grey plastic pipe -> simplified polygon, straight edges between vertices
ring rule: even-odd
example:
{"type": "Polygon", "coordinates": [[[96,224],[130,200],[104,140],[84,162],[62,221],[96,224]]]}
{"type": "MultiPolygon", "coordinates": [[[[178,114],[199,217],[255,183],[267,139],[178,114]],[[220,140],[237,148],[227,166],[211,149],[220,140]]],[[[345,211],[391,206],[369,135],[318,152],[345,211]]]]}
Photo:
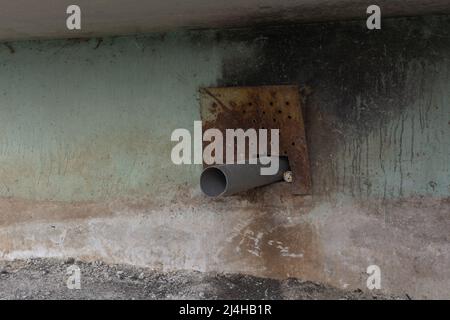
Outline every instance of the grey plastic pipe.
{"type": "Polygon", "coordinates": [[[202,173],[200,179],[200,185],[202,192],[208,196],[212,197],[227,196],[261,186],[267,185],[276,182],[283,180],[283,173],[289,170],[289,163],[287,157],[279,157],[279,168],[276,174],[272,175],[261,175],[261,168],[267,167],[270,165],[262,165],[258,160],[258,164],[233,164],[215,165],[205,168],[202,173]]]}

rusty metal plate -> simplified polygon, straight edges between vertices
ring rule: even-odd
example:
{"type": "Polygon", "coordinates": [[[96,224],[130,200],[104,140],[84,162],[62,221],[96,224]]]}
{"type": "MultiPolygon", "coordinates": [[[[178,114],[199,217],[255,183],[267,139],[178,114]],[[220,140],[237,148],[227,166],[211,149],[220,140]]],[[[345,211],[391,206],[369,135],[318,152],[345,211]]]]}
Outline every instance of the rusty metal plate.
{"type": "Polygon", "coordinates": [[[219,129],[225,137],[225,129],[280,129],[280,155],[288,156],[291,169],[293,173],[292,194],[306,195],[311,193],[311,181],[308,151],[305,134],[305,130],[300,101],[299,87],[292,85],[283,85],[281,86],[239,87],[205,88],[200,89],[200,96],[201,114],[203,126],[203,132],[211,128],[219,129]]]}

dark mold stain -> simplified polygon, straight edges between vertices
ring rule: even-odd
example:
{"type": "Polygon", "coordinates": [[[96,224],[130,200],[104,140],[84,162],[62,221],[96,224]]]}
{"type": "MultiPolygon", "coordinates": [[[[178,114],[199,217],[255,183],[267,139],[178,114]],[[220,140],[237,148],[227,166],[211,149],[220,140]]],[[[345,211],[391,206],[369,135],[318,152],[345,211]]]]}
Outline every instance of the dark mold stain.
{"type": "MultiPolygon", "coordinates": [[[[217,31],[216,39],[220,45],[232,48],[234,44],[253,49],[253,53],[249,55],[230,54],[223,62],[223,75],[218,81],[218,86],[246,86],[296,84],[308,93],[304,105],[306,133],[311,156],[315,194],[327,194],[331,191],[343,188],[355,196],[371,197],[373,186],[369,178],[369,135],[379,133],[381,171],[385,172],[384,151],[394,145],[399,151],[392,169],[399,175],[400,183],[395,189],[395,196],[404,196],[403,181],[407,174],[402,163],[405,157],[414,162],[414,133],[408,141],[404,136],[407,124],[414,131],[427,129],[431,104],[432,81],[426,81],[443,71],[439,69],[448,58],[450,50],[450,15],[406,18],[383,19],[382,31],[368,31],[364,21],[354,21],[258,28],[217,31]],[[337,166],[334,162],[337,150],[344,150],[351,163],[351,172],[345,172],[342,179],[336,171],[337,166]],[[407,118],[407,112],[416,101],[429,101],[421,104],[419,113],[414,114],[415,119],[407,118]],[[407,144],[412,151],[405,154],[407,144]],[[385,127],[395,119],[393,126],[385,127]]],[[[385,196],[394,192],[385,185],[385,196]]]]}
{"type": "Polygon", "coordinates": [[[11,54],[14,54],[15,52],[15,50],[13,46],[9,43],[6,42],[2,44],[9,50],[11,54]]]}

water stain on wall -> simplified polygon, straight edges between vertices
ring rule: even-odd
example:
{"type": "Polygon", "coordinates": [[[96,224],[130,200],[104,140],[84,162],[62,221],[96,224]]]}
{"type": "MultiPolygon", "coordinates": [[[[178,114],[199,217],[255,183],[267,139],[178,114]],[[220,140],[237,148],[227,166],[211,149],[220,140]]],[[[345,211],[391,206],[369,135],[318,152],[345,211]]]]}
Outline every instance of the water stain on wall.
{"type": "Polygon", "coordinates": [[[449,105],[450,62],[449,17],[437,17],[385,20],[382,33],[368,33],[363,22],[353,22],[242,30],[196,32],[167,35],[163,37],[130,37],[106,39],[98,47],[96,42],[27,42],[14,44],[15,53],[0,51],[4,59],[0,67],[0,195],[0,252],[2,257],[55,256],[74,255],[87,258],[147,265],[168,270],[180,268],[248,273],[279,278],[293,276],[329,282],[341,286],[360,287],[364,282],[364,269],[372,262],[384,265],[388,290],[425,290],[430,295],[448,293],[448,285],[436,274],[447,274],[449,254],[447,232],[450,188],[449,105]],[[305,106],[306,131],[312,166],[313,197],[292,197],[283,183],[255,190],[234,197],[212,201],[202,196],[198,188],[199,166],[175,166],[170,161],[170,133],[177,128],[192,128],[193,121],[200,119],[197,92],[202,86],[297,84],[309,93],[305,106]]]}

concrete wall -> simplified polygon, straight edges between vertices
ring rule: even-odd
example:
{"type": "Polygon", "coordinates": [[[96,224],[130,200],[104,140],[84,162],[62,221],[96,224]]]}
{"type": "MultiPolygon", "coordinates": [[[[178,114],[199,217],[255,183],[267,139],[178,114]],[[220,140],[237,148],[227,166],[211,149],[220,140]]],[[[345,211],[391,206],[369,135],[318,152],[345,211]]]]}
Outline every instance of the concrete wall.
{"type": "MultiPolygon", "coordinates": [[[[367,7],[374,3],[369,0],[218,0],[213,1],[207,0],[128,0],[125,6],[122,0],[83,0],[75,1],[82,11],[82,28],[78,30],[68,30],[66,26],[66,11],[68,6],[75,3],[70,0],[39,0],[39,4],[34,0],[0,0],[0,41],[10,41],[40,39],[95,37],[109,35],[124,35],[171,31],[175,29],[195,29],[237,27],[260,25],[283,24],[295,22],[330,21],[356,19],[365,19],[367,7]]],[[[424,15],[450,13],[450,3],[446,0],[377,0],[376,3],[381,9],[383,17],[424,15]]]]}
{"type": "Polygon", "coordinates": [[[0,257],[6,259],[40,256],[75,257],[145,265],[165,270],[182,269],[247,273],[262,276],[281,278],[294,276],[349,288],[365,288],[367,266],[373,264],[381,266],[383,291],[407,294],[417,297],[450,298],[450,34],[450,16],[384,20],[381,31],[367,31],[365,21],[259,29],[170,33],[161,35],[80,40],[19,42],[0,45],[0,257]],[[306,197],[292,197],[281,184],[220,200],[206,199],[199,191],[198,180],[201,166],[174,166],[170,160],[170,133],[177,128],[193,128],[193,120],[199,120],[198,88],[202,86],[284,84],[300,84],[305,100],[305,119],[311,160],[314,194],[306,197]]]}

